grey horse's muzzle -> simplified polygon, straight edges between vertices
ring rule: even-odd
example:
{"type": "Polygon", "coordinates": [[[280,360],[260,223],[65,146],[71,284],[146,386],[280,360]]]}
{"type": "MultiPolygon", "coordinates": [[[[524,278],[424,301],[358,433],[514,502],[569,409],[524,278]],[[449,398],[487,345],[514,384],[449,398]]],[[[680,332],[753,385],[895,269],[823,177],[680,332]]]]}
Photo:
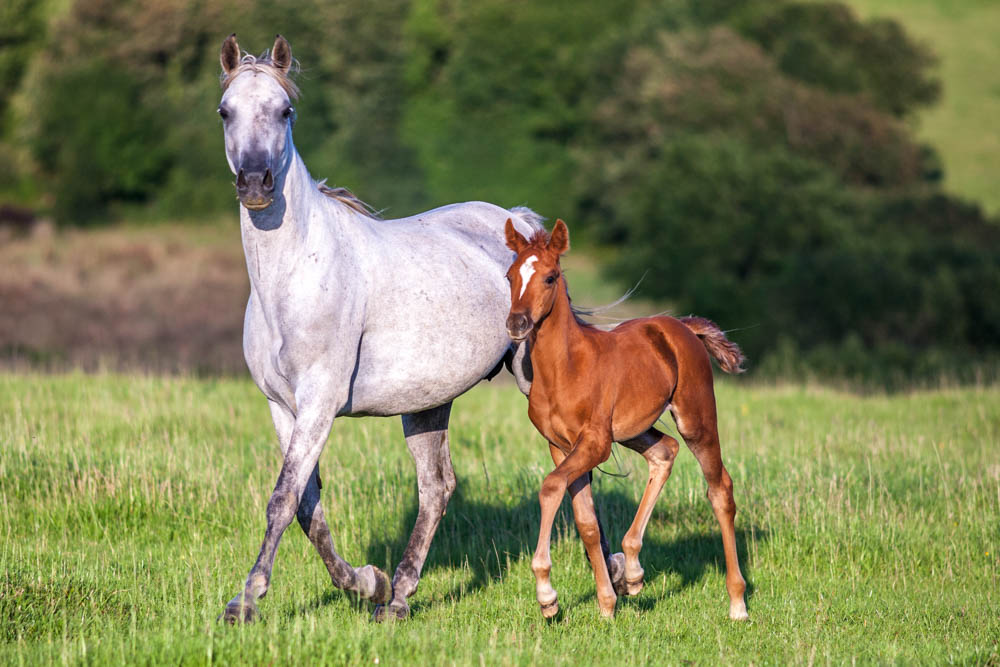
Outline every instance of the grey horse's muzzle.
{"type": "Polygon", "coordinates": [[[274,199],[274,178],[270,168],[265,168],[263,172],[259,171],[248,172],[241,168],[238,173],[236,183],[237,194],[240,201],[249,210],[262,210],[270,206],[274,199]]]}

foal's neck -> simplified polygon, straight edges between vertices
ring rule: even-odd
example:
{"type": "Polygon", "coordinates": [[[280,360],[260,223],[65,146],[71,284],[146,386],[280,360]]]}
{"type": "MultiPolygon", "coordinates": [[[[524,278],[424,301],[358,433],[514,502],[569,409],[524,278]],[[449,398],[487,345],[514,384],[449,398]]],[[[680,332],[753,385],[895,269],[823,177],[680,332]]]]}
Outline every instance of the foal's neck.
{"type": "Polygon", "coordinates": [[[532,347],[533,365],[539,373],[539,367],[555,369],[557,373],[572,366],[572,356],[569,350],[575,342],[583,338],[582,328],[572,311],[565,279],[560,275],[555,301],[548,315],[537,325],[535,341],[532,347]],[[534,361],[537,352],[540,363],[536,365],[534,361]]]}

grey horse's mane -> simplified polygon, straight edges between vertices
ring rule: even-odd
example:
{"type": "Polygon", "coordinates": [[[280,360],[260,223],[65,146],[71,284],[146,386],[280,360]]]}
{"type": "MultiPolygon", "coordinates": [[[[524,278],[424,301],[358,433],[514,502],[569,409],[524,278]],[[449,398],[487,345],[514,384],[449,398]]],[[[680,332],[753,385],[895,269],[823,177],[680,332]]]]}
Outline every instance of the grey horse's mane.
{"type": "Polygon", "coordinates": [[[384,219],[375,209],[352,193],[349,189],[342,187],[331,187],[325,184],[325,179],[316,184],[320,192],[330,198],[336,200],[357,212],[367,217],[378,220],[384,219]]]}
{"type": "MultiPolygon", "coordinates": [[[[298,99],[300,95],[299,89],[286,71],[277,67],[273,64],[269,50],[262,53],[259,57],[245,52],[236,68],[228,72],[223,72],[219,80],[224,92],[237,76],[248,71],[266,74],[275,80],[289,96],[292,99],[298,99]]],[[[298,72],[300,68],[299,62],[294,58],[287,72],[298,72]]]]}

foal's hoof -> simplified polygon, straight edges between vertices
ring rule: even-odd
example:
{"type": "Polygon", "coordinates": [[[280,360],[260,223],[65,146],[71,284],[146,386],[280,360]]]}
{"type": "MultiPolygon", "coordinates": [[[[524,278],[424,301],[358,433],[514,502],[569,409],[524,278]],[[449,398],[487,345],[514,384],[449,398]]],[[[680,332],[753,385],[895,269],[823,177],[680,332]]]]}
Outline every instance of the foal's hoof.
{"type": "Polygon", "coordinates": [[[737,602],[731,603],[729,618],[735,621],[747,621],[749,618],[745,603],[742,600],[737,602]]]}
{"type": "Polygon", "coordinates": [[[607,562],[608,571],[611,582],[616,595],[620,597],[626,594],[625,571],[625,558],[623,553],[620,552],[610,555],[607,562]]]}
{"type": "Polygon", "coordinates": [[[380,604],[375,607],[372,617],[373,621],[379,623],[386,621],[405,620],[409,617],[410,611],[408,604],[404,601],[400,602],[395,601],[387,604],[380,604]]]}
{"type": "Polygon", "coordinates": [[[556,598],[549,603],[545,604],[540,604],[540,608],[543,618],[550,619],[556,616],[559,612],[558,599],[556,598]]]}
{"type": "Polygon", "coordinates": [[[258,620],[260,615],[255,603],[251,601],[245,601],[241,594],[228,603],[223,613],[219,616],[217,620],[222,621],[230,625],[252,623],[258,620]]]}
{"type": "Polygon", "coordinates": [[[634,596],[639,594],[643,590],[644,586],[644,579],[645,578],[641,577],[634,581],[626,581],[625,584],[626,591],[626,595],[630,596],[634,596]]]}

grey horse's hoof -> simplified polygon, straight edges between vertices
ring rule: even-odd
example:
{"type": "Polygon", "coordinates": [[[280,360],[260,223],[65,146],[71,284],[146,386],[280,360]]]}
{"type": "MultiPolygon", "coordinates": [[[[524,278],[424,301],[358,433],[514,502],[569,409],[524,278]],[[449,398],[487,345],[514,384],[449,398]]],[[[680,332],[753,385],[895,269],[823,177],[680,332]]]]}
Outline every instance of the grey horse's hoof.
{"type": "Polygon", "coordinates": [[[625,559],[623,553],[619,552],[608,557],[607,565],[610,579],[614,590],[617,596],[621,597],[626,595],[625,570],[625,559]]]}
{"type": "Polygon", "coordinates": [[[386,621],[405,620],[409,617],[410,609],[406,601],[400,602],[393,602],[386,604],[380,604],[375,607],[372,617],[373,621],[379,623],[386,621]]]}
{"type": "MultiPolygon", "coordinates": [[[[383,605],[387,604],[391,601],[393,593],[393,588],[389,576],[383,571],[377,567],[371,566],[375,576],[375,589],[370,599],[373,602],[377,605],[383,605]]],[[[406,614],[408,614],[408,607],[405,608],[406,614]]]]}
{"type": "Polygon", "coordinates": [[[252,623],[259,620],[260,615],[255,603],[251,601],[244,601],[243,596],[238,596],[231,601],[227,605],[224,612],[218,617],[218,621],[222,621],[230,625],[252,623]]]}
{"type": "Polygon", "coordinates": [[[557,615],[559,611],[558,598],[555,598],[549,603],[542,605],[540,603],[540,609],[543,617],[547,619],[551,619],[557,615]]]}

